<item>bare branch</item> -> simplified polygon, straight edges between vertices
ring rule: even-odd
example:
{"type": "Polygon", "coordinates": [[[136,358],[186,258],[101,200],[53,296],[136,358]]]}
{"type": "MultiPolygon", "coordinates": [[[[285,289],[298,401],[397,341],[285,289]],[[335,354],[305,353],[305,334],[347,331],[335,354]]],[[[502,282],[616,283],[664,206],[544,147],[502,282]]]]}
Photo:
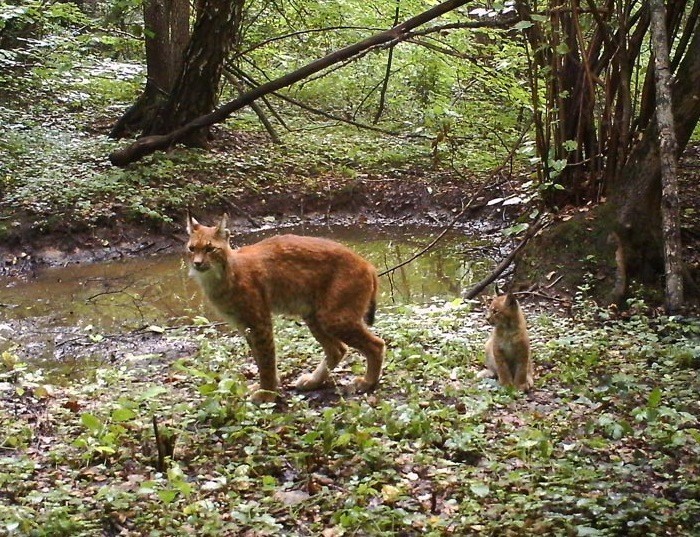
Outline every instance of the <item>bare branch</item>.
{"type": "MultiPolygon", "coordinates": [[[[388,53],[387,64],[380,94],[380,100],[376,114],[373,120],[373,124],[376,125],[379,121],[384,110],[386,99],[386,94],[388,87],[391,74],[392,64],[393,60],[394,46],[391,46],[388,53]]],[[[400,0],[396,0],[396,4],[394,22],[397,26],[400,12],[400,0]]]]}
{"type": "Polygon", "coordinates": [[[463,295],[465,299],[472,299],[478,295],[490,284],[498,278],[513,261],[518,253],[540,229],[545,225],[540,221],[532,225],[522,240],[497,266],[493,271],[463,295]]]}
{"type": "Polygon", "coordinates": [[[113,165],[124,166],[158,150],[167,149],[188,136],[192,132],[224,120],[234,112],[265,95],[291,85],[346,59],[374,47],[393,42],[404,41],[411,30],[468,3],[471,0],[446,0],[446,1],[386,31],[340,49],[310,63],[297,70],[262,85],[221,106],[212,112],[191,121],[185,125],[168,134],[143,137],[126,148],[112,152],[109,157],[113,165]]]}

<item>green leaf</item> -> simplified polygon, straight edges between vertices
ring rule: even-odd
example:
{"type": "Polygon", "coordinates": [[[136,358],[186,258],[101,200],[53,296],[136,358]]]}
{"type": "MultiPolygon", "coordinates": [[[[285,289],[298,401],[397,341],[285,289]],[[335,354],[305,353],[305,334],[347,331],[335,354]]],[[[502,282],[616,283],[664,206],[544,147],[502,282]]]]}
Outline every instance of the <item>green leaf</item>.
{"type": "Polygon", "coordinates": [[[514,29],[519,30],[524,30],[533,26],[534,24],[533,22],[529,21],[521,21],[514,25],[514,29]]]}
{"type": "Polygon", "coordinates": [[[648,408],[656,408],[660,404],[662,397],[662,392],[658,387],[653,389],[649,396],[648,403],[648,408]]]}
{"type": "Polygon", "coordinates": [[[116,453],[116,449],[114,447],[107,445],[101,445],[96,447],[95,446],[95,451],[103,455],[112,455],[116,453]]]}
{"type": "Polygon", "coordinates": [[[470,485],[470,489],[472,493],[481,498],[486,497],[490,492],[488,485],[475,483],[470,485]]]}
{"type": "Polygon", "coordinates": [[[152,386],[145,391],[140,397],[145,400],[149,400],[154,398],[162,394],[167,392],[166,388],[159,386],[152,386]]]}
{"type": "Polygon", "coordinates": [[[137,415],[133,410],[125,407],[121,407],[114,410],[111,415],[112,419],[116,422],[123,422],[128,421],[132,419],[137,415]]]}
{"type": "Polygon", "coordinates": [[[167,504],[171,503],[177,496],[179,491],[168,489],[170,490],[161,490],[157,492],[157,494],[163,502],[167,504]]]}
{"type": "Polygon", "coordinates": [[[520,223],[513,226],[511,226],[502,231],[505,236],[510,236],[517,235],[530,227],[528,223],[520,223]]]}
{"type": "Polygon", "coordinates": [[[94,432],[99,431],[102,426],[102,421],[94,415],[89,413],[85,413],[81,415],[81,422],[83,426],[90,430],[94,432]]]}

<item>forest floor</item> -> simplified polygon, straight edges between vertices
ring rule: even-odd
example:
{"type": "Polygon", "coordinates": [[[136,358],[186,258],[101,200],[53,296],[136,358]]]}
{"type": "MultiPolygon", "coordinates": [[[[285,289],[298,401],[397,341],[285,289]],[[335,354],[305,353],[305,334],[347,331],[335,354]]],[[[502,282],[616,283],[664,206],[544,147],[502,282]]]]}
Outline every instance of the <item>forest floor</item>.
{"type": "MultiPolygon", "coordinates": [[[[517,215],[516,211],[485,207],[490,198],[514,196],[518,187],[517,181],[504,181],[500,178],[481,179],[463,176],[451,169],[432,169],[416,166],[352,175],[296,170],[282,177],[276,175],[268,180],[234,177],[225,179],[212,177],[210,169],[192,169],[186,179],[194,193],[187,201],[190,210],[202,222],[214,221],[224,212],[229,213],[232,231],[246,233],[269,225],[272,218],[279,228],[298,223],[319,224],[356,222],[380,226],[413,224],[437,227],[447,225],[471,200],[471,207],[460,219],[461,223],[477,218],[497,218],[502,222],[517,215]]],[[[133,217],[124,203],[113,204],[111,199],[92,199],[93,212],[111,213],[81,224],[71,203],[54,202],[50,214],[62,216],[63,226],[46,226],[40,214],[6,206],[4,220],[12,222],[3,229],[4,240],[0,241],[0,272],[6,275],[28,273],[39,267],[100,261],[166,251],[181,247],[185,240],[184,224],[187,207],[165,203],[159,209],[168,220],[133,217]]],[[[217,138],[211,149],[214,153],[230,155],[266,142],[245,133],[228,134],[217,138]]],[[[159,187],[167,191],[173,184],[164,184],[159,187]]],[[[216,170],[216,174],[224,174],[226,170],[216,170]]]]}

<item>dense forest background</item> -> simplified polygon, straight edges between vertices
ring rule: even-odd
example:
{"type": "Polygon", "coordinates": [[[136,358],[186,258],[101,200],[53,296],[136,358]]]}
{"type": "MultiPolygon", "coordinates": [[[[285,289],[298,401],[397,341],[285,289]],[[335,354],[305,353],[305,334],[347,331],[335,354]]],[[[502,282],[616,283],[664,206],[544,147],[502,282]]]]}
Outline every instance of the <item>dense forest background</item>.
{"type": "MultiPolygon", "coordinates": [[[[235,0],[0,0],[0,241],[2,288],[0,304],[0,535],[324,535],[529,535],[606,536],[693,535],[700,522],[699,324],[695,313],[700,265],[697,173],[700,106],[700,2],[619,0],[546,2],[235,0]],[[282,319],[275,325],[284,393],[277,405],[251,405],[247,387],[256,375],[244,341],[208,314],[180,279],[160,281],[136,262],[182,246],[186,209],[207,221],[229,211],[235,230],[282,229],[288,221],[396,227],[419,222],[435,231],[469,221],[485,235],[480,247],[496,265],[517,250],[515,269],[499,281],[518,291],[528,320],[535,365],[535,389],[527,395],[478,378],[487,331],[483,303],[466,296],[423,303],[382,304],[374,329],[388,342],[387,365],[377,393],[346,397],[342,383],[363,365],[356,355],[339,369],[330,388],[304,397],[287,386],[320,352],[295,322],[282,319]],[[148,320],[147,297],[134,293],[127,278],[85,277],[70,290],[66,318],[50,309],[50,290],[31,288],[46,265],[76,266],[121,257],[138,279],[154,277],[153,293],[187,305],[180,316],[148,320]],[[101,300],[109,312],[133,308],[135,318],[101,326],[86,313],[101,300]]],[[[69,285],[66,271],[53,284],[69,285]]]]}
{"type": "MultiPolygon", "coordinates": [[[[65,111],[58,122],[70,121],[78,132],[103,132],[113,139],[141,135],[135,143],[118,146],[105,137],[90,137],[93,159],[109,155],[111,163],[123,166],[178,143],[203,148],[227,138],[210,130],[223,122],[244,150],[256,151],[263,143],[267,151],[292,161],[284,168],[288,175],[320,168],[337,176],[373,172],[384,175],[401,166],[471,177],[496,184],[500,178],[516,178],[519,186],[509,199],[529,209],[515,230],[524,233],[544,212],[554,214],[566,207],[595,207],[593,229],[568,230],[567,241],[582,241],[610,274],[600,295],[622,306],[633,283],[665,288],[666,307],[673,312],[685,304],[683,285],[696,296],[694,262],[682,245],[676,160],[691,138],[700,116],[696,87],[700,78],[697,4],[682,2],[664,5],[625,2],[596,5],[481,4],[452,0],[431,6],[420,2],[379,3],[370,5],[221,2],[164,2],[28,3],[4,5],[2,34],[3,92],[15,105],[7,109],[5,182],[10,204],[36,211],[43,181],[19,181],[15,174],[27,172],[26,161],[61,161],[66,154],[52,155],[44,142],[16,127],[21,111],[37,113],[47,121],[65,111]],[[25,139],[41,144],[43,156],[32,153],[25,139]],[[270,145],[284,146],[286,151],[270,150],[270,145]],[[656,15],[666,23],[654,27],[656,15]]],[[[171,221],[176,208],[196,204],[187,189],[171,192],[156,168],[196,154],[205,166],[209,157],[190,152],[174,157],[157,156],[135,168],[149,191],[169,191],[173,199],[144,200],[131,196],[128,210],[157,221],[171,221]]],[[[85,216],[93,220],[109,210],[95,207],[121,177],[119,170],[85,169],[92,192],[70,185],[64,205],[85,207],[85,216]]],[[[527,282],[548,269],[522,275],[527,282]]],[[[476,190],[465,185],[463,200],[476,190]]],[[[278,166],[261,165],[262,175],[278,166]]],[[[50,168],[39,165],[39,178],[50,168]]],[[[216,195],[234,198],[220,188],[216,195]]]]}

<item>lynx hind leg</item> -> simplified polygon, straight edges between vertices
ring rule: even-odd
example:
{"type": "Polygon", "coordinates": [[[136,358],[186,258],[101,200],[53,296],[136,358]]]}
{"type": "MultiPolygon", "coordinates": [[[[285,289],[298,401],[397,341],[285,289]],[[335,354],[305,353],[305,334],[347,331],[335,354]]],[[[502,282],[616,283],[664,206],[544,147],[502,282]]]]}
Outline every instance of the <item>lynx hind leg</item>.
{"type": "Polygon", "coordinates": [[[351,326],[336,327],[332,330],[334,334],[347,345],[358,350],[366,358],[366,371],[364,377],[359,377],[355,379],[350,387],[351,393],[361,393],[368,392],[374,389],[378,383],[381,375],[384,358],[385,348],[385,344],[383,340],[372,333],[367,328],[362,322],[351,326]]]}
{"type": "Polygon", "coordinates": [[[323,349],[325,356],[313,372],[301,375],[296,381],[295,386],[297,389],[306,391],[317,389],[329,380],[331,371],[340,362],[347,352],[347,347],[342,341],[326,332],[318,321],[314,318],[308,317],[305,321],[315,339],[320,343],[323,349]]]}

